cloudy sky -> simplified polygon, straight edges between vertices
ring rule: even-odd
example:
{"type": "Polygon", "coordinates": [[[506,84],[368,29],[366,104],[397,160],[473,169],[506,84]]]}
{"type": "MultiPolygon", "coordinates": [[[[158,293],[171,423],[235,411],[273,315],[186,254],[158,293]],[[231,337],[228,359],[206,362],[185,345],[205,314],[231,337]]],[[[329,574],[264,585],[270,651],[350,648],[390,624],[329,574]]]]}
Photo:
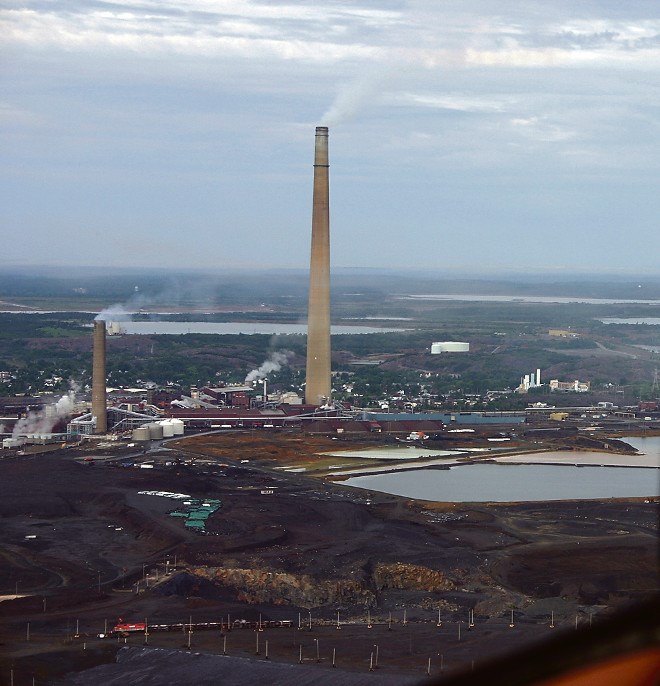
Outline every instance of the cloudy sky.
{"type": "Polygon", "coordinates": [[[660,271],[660,3],[650,0],[561,1],[501,0],[290,0],[6,0],[0,13],[1,54],[0,89],[2,261],[6,264],[42,264],[279,267],[306,268],[308,262],[314,126],[330,126],[332,261],[335,267],[421,267],[441,270],[660,271]]]}

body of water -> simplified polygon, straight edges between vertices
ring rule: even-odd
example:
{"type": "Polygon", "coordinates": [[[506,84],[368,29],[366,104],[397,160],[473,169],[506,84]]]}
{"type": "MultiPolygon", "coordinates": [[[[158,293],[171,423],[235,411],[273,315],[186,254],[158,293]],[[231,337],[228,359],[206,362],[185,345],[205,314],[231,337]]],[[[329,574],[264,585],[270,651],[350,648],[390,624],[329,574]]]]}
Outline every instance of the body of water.
{"type": "Polygon", "coordinates": [[[440,502],[515,502],[561,500],[601,499],[627,497],[657,497],[660,493],[657,469],[647,468],[535,465],[472,464],[452,467],[448,470],[423,469],[419,470],[355,477],[343,482],[348,485],[416,499],[440,502]]]}
{"type": "MultiPolygon", "coordinates": [[[[121,327],[127,334],[166,334],[170,335],[193,334],[210,334],[233,335],[244,334],[248,335],[257,334],[274,335],[307,334],[307,324],[294,324],[238,322],[182,322],[160,321],[121,321],[121,327]]],[[[347,334],[363,334],[401,332],[403,329],[362,326],[332,326],[331,331],[332,335],[347,334]]]]}
{"type": "Polygon", "coordinates": [[[636,436],[634,437],[623,437],[622,440],[630,445],[641,453],[650,456],[654,456],[656,460],[656,466],[660,466],[660,436],[636,436]]]}
{"type": "Polygon", "coordinates": [[[553,296],[507,295],[478,295],[444,294],[440,295],[428,294],[412,295],[400,296],[400,299],[479,302],[508,302],[569,304],[573,303],[588,304],[641,304],[660,305],[660,300],[638,299],[623,299],[601,298],[553,296]]]}
{"type": "Polygon", "coordinates": [[[660,325],[660,317],[650,317],[636,318],[605,318],[599,319],[602,323],[607,324],[640,325],[660,325]]]}
{"type": "Polygon", "coordinates": [[[325,454],[340,457],[344,457],[380,460],[416,460],[421,458],[453,456],[465,454],[465,450],[458,450],[452,451],[423,449],[406,446],[402,447],[352,450],[323,453],[325,454]]]}
{"type": "MultiPolygon", "coordinates": [[[[498,456],[492,458],[498,462],[513,464],[555,464],[573,466],[642,467],[660,467],[660,456],[657,449],[657,444],[646,443],[643,448],[633,444],[633,439],[624,438],[624,440],[641,452],[636,455],[631,455],[606,452],[566,450],[536,452],[523,454],[498,456]]],[[[634,439],[635,444],[643,439],[634,439]]]]}

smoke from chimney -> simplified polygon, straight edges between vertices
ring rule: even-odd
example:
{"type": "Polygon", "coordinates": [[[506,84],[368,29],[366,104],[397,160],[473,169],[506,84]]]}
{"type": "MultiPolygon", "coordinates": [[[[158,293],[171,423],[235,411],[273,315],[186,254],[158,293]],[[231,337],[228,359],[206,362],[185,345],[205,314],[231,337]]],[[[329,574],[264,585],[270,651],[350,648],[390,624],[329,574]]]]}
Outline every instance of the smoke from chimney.
{"type": "MultiPolygon", "coordinates": [[[[71,390],[66,394],[61,397],[52,405],[48,405],[39,411],[31,411],[25,416],[20,418],[15,424],[12,431],[12,437],[15,438],[31,434],[46,434],[50,433],[57,422],[70,416],[74,411],[76,400],[76,394],[79,388],[74,382],[71,382],[71,390]]],[[[0,433],[5,428],[0,425],[0,433]]]]}
{"type": "Polygon", "coordinates": [[[333,126],[352,120],[357,114],[377,100],[377,96],[381,94],[382,88],[381,80],[370,74],[361,77],[351,82],[343,84],[330,107],[323,116],[322,120],[333,126]]]}
{"type": "Polygon", "coordinates": [[[283,366],[287,364],[289,360],[294,354],[292,351],[286,350],[282,351],[272,352],[267,360],[262,363],[259,367],[250,371],[245,378],[245,383],[250,383],[257,380],[265,379],[269,373],[279,371],[283,366]]]}

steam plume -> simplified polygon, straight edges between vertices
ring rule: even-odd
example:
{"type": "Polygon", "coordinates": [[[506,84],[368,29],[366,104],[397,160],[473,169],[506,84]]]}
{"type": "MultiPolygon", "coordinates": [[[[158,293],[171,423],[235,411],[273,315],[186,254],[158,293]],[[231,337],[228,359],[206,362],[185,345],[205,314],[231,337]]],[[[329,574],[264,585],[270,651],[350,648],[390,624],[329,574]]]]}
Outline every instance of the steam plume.
{"type": "Polygon", "coordinates": [[[245,379],[246,384],[256,380],[265,378],[269,373],[279,371],[283,366],[287,364],[289,360],[294,354],[292,351],[286,350],[271,353],[268,359],[261,364],[258,368],[254,369],[248,373],[245,379]]]}
{"type": "Polygon", "coordinates": [[[113,321],[131,321],[134,314],[141,310],[154,307],[163,307],[167,312],[176,307],[195,305],[203,303],[211,304],[216,296],[218,284],[211,279],[192,277],[188,279],[174,279],[158,292],[146,293],[140,292],[136,285],[134,293],[123,302],[114,304],[102,310],[95,318],[96,320],[113,321]]]}
{"type": "Polygon", "coordinates": [[[378,84],[370,79],[362,78],[345,86],[340,90],[331,106],[321,118],[322,123],[331,127],[350,119],[356,116],[358,112],[366,107],[375,97],[379,89],[378,84]]]}
{"type": "Polygon", "coordinates": [[[28,434],[35,434],[50,433],[57,422],[71,415],[75,409],[76,397],[76,393],[79,389],[78,385],[72,382],[70,391],[61,397],[54,403],[45,407],[38,411],[31,411],[24,417],[18,420],[14,426],[12,434],[14,438],[28,434]]]}
{"type": "Polygon", "coordinates": [[[319,121],[324,125],[331,127],[351,120],[367,107],[379,104],[399,77],[400,68],[395,63],[380,63],[352,80],[342,84],[332,104],[319,121]]]}
{"type": "Polygon", "coordinates": [[[127,308],[128,302],[126,305],[122,304],[115,304],[104,309],[95,316],[95,321],[130,321],[132,317],[133,312],[127,308]]]}

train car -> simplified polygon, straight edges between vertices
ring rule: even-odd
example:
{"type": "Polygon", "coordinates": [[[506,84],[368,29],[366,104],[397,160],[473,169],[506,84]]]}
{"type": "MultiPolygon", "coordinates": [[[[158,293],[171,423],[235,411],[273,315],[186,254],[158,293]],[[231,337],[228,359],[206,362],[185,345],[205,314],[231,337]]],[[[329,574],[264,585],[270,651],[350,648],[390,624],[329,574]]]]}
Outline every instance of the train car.
{"type": "Polygon", "coordinates": [[[146,630],[146,625],[144,622],[132,623],[125,623],[121,622],[114,626],[114,632],[120,634],[138,633],[140,632],[144,633],[146,630]]]}

